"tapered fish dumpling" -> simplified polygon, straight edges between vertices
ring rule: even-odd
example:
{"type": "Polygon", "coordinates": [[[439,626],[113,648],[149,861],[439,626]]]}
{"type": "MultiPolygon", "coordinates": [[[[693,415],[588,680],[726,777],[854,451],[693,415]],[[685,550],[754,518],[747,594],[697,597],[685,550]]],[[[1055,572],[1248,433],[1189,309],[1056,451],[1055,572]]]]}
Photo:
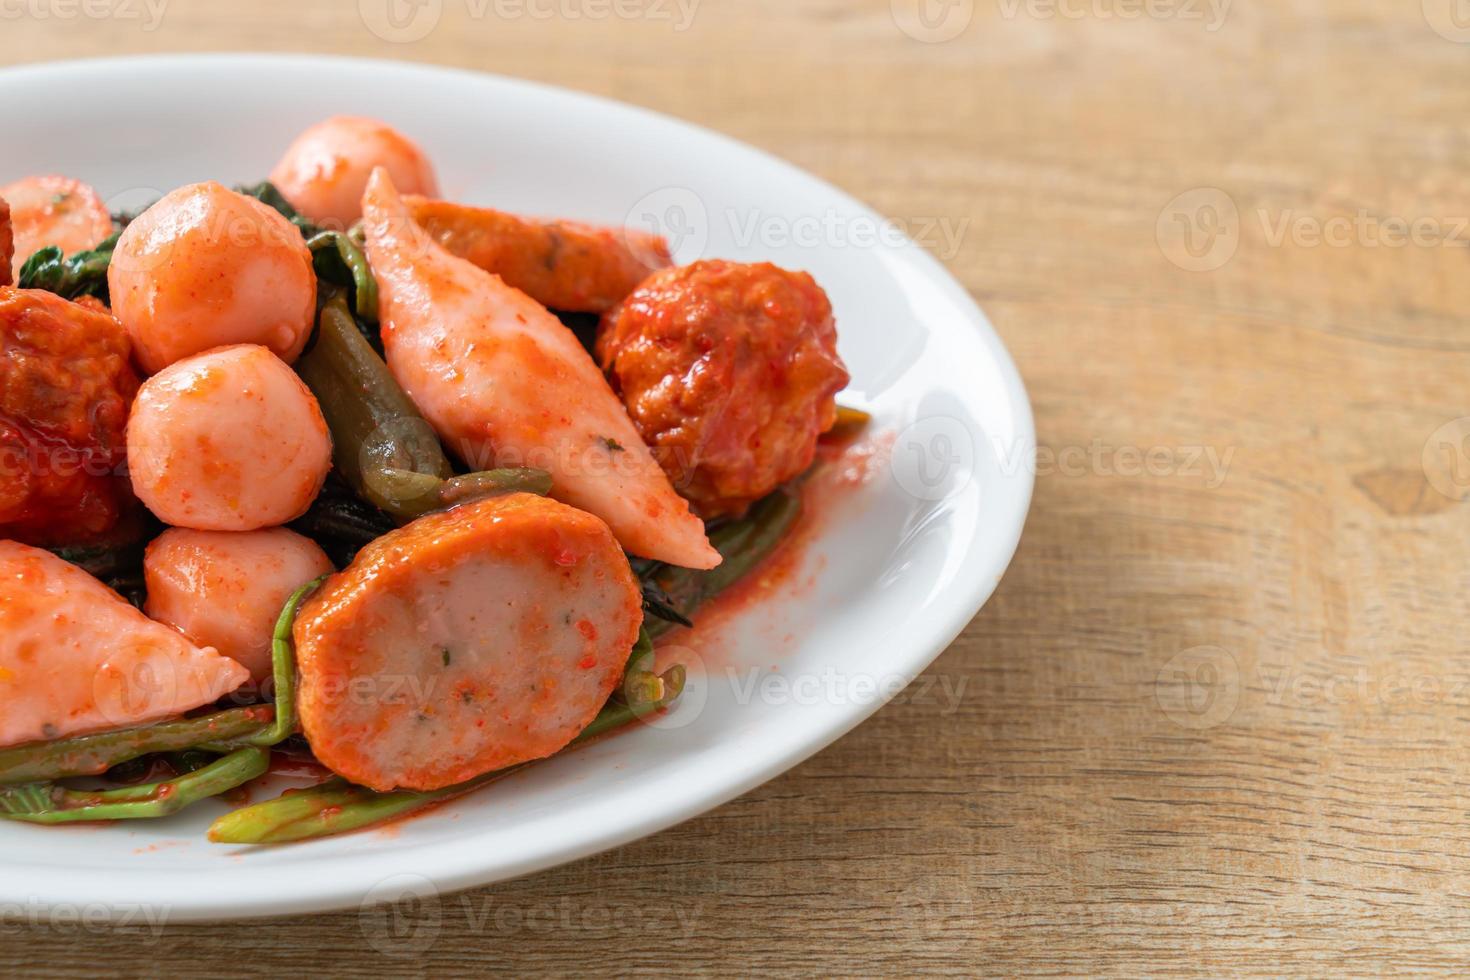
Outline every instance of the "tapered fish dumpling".
{"type": "Polygon", "coordinates": [[[418,197],[405,197],[414,221],[448,251],[501,278],[548,308],[571,312],[605,312],[628,296],[649,275],[672,264],[668,244],[661,236],[634,229],[604,227],[563,220],[535,220],[495,210],[418,197]]]}
{"type": "Polygon", "coordinates": [[[153,621],[85,571],[49,552],[11,541],[0,541],[0,712],[0,746],[60,738],[154,722],[212,702],[239,687],[249,677],[247,670],[209,647],[201,648],[168,626],[153,621]]]}
{"type": "Polygon", "coordinates": [[[551,472],[554,498],[603,518],[625,549],[637,555],[695,569],[719,565],[721,555],[709,544],[703,526],[654,459],[606,379],[571,331],[543,306],[492,274],[446,252],[416,225],[385,170],[375,170],[362,201],[367,252],[379,284],[383,343],[390,370],[449,447],[476,470],[499,466],[533,466],[551,472]]]}

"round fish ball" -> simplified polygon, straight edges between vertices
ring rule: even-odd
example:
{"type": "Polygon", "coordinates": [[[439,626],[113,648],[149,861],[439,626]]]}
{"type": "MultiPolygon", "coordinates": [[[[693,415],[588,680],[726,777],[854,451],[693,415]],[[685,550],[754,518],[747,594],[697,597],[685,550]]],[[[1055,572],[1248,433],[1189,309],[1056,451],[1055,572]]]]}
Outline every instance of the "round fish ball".
{"type": "Polygon", "coordinates": [[[135,494],[151,511],[167,524],[204,530],[247,531],[284,524],[304,513],[320,490],[331,465],[331,436],[315,397],[295,373],[269,350],[258,345],[238,345],[214,350],[179,361],[150,378],[139,390],[127,427],[128,466],[135,494]]]}

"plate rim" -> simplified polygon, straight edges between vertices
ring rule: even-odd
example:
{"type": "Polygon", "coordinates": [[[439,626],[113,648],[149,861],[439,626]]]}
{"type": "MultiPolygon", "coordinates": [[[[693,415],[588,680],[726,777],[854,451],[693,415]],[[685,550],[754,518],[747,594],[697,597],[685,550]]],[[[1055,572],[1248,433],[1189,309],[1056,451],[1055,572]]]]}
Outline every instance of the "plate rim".
{"type": "MultiPolygon", "coordinates": [[[[126,70],[144,66],[185,73],[198,67],[288,65],[294,68],[355,68],[470,85],[486,83],[586,103],[680,129],[743,155],[755,155],[786,177],[815,183],[855,212],[882,221],[881,214],[832,183],[765,150],[686,119],[601,95],[534,80],[471,69],[408,61],[327,54],[259,52],[222,52],[124,55],[40,62],[0,68],[0,88],[23,77],[126,70]]],[[[665,830],[726,803],[789,770],[842,738],[888,703],[897,692],[854,707],[818,736],[767,753],[741,776],[679,802],[646,811],[613,828],[603,828],[554,847],[535,849],[515,860],[460,867],[397,871],[427,880],[442,895],[535,873],[598,854],[665,830]]],[[[373,889],[396,873],[380,859],[359,879],[317,883],[304,895],[299,887],[282,894],[266,889],[223,897],[230,888],[196,888],[182,900],[176,893],[141,897],[133,875],[119,875],[112,886],[91,889],[100,896],[79,899],[65,888],[79,873],[75,871],[11,888],[5,879],[22,876],[0,875],[0,908],[19,902],[43,910],[86,902],[114,910],[149,905],[168,909],[168,923],[235,921],[363,907],[374,899],[373,889]]],[[[1029,513],[1036,477],[1029,466],[1003,476],[1012,491],[1009,522],[987,528],[1000,542],[993,559],[994,573],[968,585],[959,576],[945,590],[964,596],[964,601],[953,601],[942,623],[933,624],[895,673],[909,683],[943,654],[986,604],[1014,558],[1029,513]]],[[[904,257],[920,266],[930,280],[943,285],[967,314],[1002,378],[1016,446],[1023,451],[1036,445],[1034,418],[1024,381],[1008,349],[971,293],[937,258],[905,236],[904,257]]],[[[392,855],[388,845],[380,858],[392,855]]],[[[105,881],[115,876],[97,872],[105,881]]]]}

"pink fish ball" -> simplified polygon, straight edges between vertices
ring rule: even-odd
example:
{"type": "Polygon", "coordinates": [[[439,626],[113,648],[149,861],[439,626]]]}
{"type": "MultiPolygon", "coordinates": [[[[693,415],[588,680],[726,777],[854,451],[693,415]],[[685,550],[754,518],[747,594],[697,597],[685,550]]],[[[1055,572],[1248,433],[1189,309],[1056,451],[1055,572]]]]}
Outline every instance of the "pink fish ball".
{"type": "Polygon", "coordinates": [[[134,491],[140,500],[166,524],[203,530],[246,531],[284,524],[304,513],[320,490],[331,464],[331,436],[315,397],[294,372],[268,349],[257,345],[239,345],[212,350],[177,362],[146,381],[137,394],[127,428],[128,463],[134,491]]]}
{"type": "Polygon", "coordinates": [[[113,312],[132,338],[135,360],[145,373],[154,373],[185,357],[228,344],[250,343],[266,346],[287,362],[294,361],[305,345],[315,320],[316,281],[311,254],[299,230],[276,210],[212,181],[183,187],[165,196],[133,221],[120,236],[107,274],[113,312]]]}
{"type": "Polygon", "coordinates": [[[344,230],[361,217],[361,198],[374,167],[384,167],[402,193],[436,197],[439,189],[433,167],[418,145],[383,122],[363,117],[334,116],[306,129],[289,147],[270,175],[271,182],[298,211],[317,223],[344,230]]]}
{"type": "Polygon", "coordinates": [[[174,627],[199,646],[210,646],[246,668],[257,685],[272,676],[272,639],[274,628],[286,601],[297,588],[334,569],[329,558],[314,541],[282,527],[245,532],[227,532],[172,528],[155,539],[146,550],[144,569],[147,593],[145,612],[154,619],[174,627]]]}

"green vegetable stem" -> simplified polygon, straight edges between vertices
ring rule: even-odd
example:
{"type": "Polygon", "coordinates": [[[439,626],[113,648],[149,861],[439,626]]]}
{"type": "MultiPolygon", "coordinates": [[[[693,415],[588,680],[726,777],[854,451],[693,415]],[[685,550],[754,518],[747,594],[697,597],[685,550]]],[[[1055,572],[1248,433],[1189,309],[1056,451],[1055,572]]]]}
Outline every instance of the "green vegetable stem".
{"type": "Polygon", "coordinates": [[[237,750],[197,770],[167,781],[112,790],[92,791],[65,789],[53,783],[36,783],[0,788],[0,816],[17,821],[45,824],[72,822],[157,818],[170,815],[200,800],[219,795],[265,773],[269,767],[270,751],[264,748],[246,747],[237,750]]]}
{"type": "Polygon", "coordinates": [[[296,370],[316,395],[333,437],[335,466],[355,492],[394,517],[416,514],[428,495],[423,487],[411,487],[407,498],[401,485],[383,474],[404,471],[441,482],[454,472],[435,434],[358,328],[341,294],[332,297],[322,308],[315,344],[297,361],[296,370]]]}
{"type": "Polygon", "coordinates": [[[22,745],[0,750],[0,785],[47,781],[76,776],[99,775],[116,765],[152,753],[179,751],[208,742],[227,742],[259,733],[270,725],[275,712],[271,706],[259,705],[231,709],[200,717],[162,723],[146,727],[82,736],[60,741],[22,745]]]}
{"type": "Polygon", "coordinates": [[[455,476],[438,438],[355,323],[342,295],[333,296],[322,308],[315,344],[297,363],[297,371],[316,395],[333,436],[335,468],[358,495],[391,516],[405,521],[458,502],[492,494],[518,491],[544,494],[550,491],[551,475],[536,469],[500,469],[455,476]]]}
{"type": "Polygon", "coordinates": [[[714,569],[702,571],[656,563],[638,562],[635,567],[644,583],[646,608],[653,614],[646,621],[647,630],[655,637],[663,635],[707,601],[742,578],[776,550],[800,515],[801,503],[798,493],[782,489],[776,491],[754,504],[744,517],[724,523],[710,532],[709,540],[725,559],[714,569]],[[663,614],[661,606],[676,610],[680,618],[663,614]]]}
{"type": "MultiPolygon", "coordinates": [[[[325,837],[366,827],[422,809],[469,792],[535,763],[525,763],[486,774],[456,786],[429,792],[402,791],[378,793],[335,778],[315,787],[290,791],[280,797],[231,812],[217,819],[208,832],[211,840],[222,844],[273,844],[325,837]]],[[[682,693],[686,677],[683,666],[675,666],[661,676],[662,697],[656,702],[639,704],[609,703],[571,744],[579,744],[626,725],[651,712],[673,704],[682,693]]]]}
{"type": "Polygon", "coordinates": [[[197,801],[230,790],[264,773],[269,767],[270,748],[290,736],[296,728],[296,665],[291,630],[301,603],[322,582],[321,577],[298,588],[287,601],[273,631],[274,706],[252,706],[148,727],[0,750],[0,818],[36,823],[157,818],[171,814],[197,801]],[[72,790],[52,781],[73,776],[100,774],[115,765],[152,753],[185,753],[175,757],[177,777],[166,781],[111,790],[72,790]],[[201,753],[218,753],[221,757],[208,762],[201,753]]]}
{"type": "Polygon", "coordinates": [[[378,321],[378,290],[376,280],[363,251],[351,238],[340,232],[322,230],[307,240],[307,245],[313,255],[314,266],[319,277],[343,287],[351,287],[353,291],[353,311],[360,317],[372,323],[378,321]]]}
{"type": "Polygon", "coordinates": [[[267,729],[244,737],[236,743],[228,740],[202,744],[201,748],[214,751],[228,751],[240,744],[258,747],[269,747],[280,743],[293,734],[297,726],[296,691],[296,663],[292,629],[300,607],[308,595],[315,591],[326,579],[325,574],[303,585],[293,592],[286,602],[273,630],[272,643],[272,663],[274,694],[274,721],[267,729]]]}

